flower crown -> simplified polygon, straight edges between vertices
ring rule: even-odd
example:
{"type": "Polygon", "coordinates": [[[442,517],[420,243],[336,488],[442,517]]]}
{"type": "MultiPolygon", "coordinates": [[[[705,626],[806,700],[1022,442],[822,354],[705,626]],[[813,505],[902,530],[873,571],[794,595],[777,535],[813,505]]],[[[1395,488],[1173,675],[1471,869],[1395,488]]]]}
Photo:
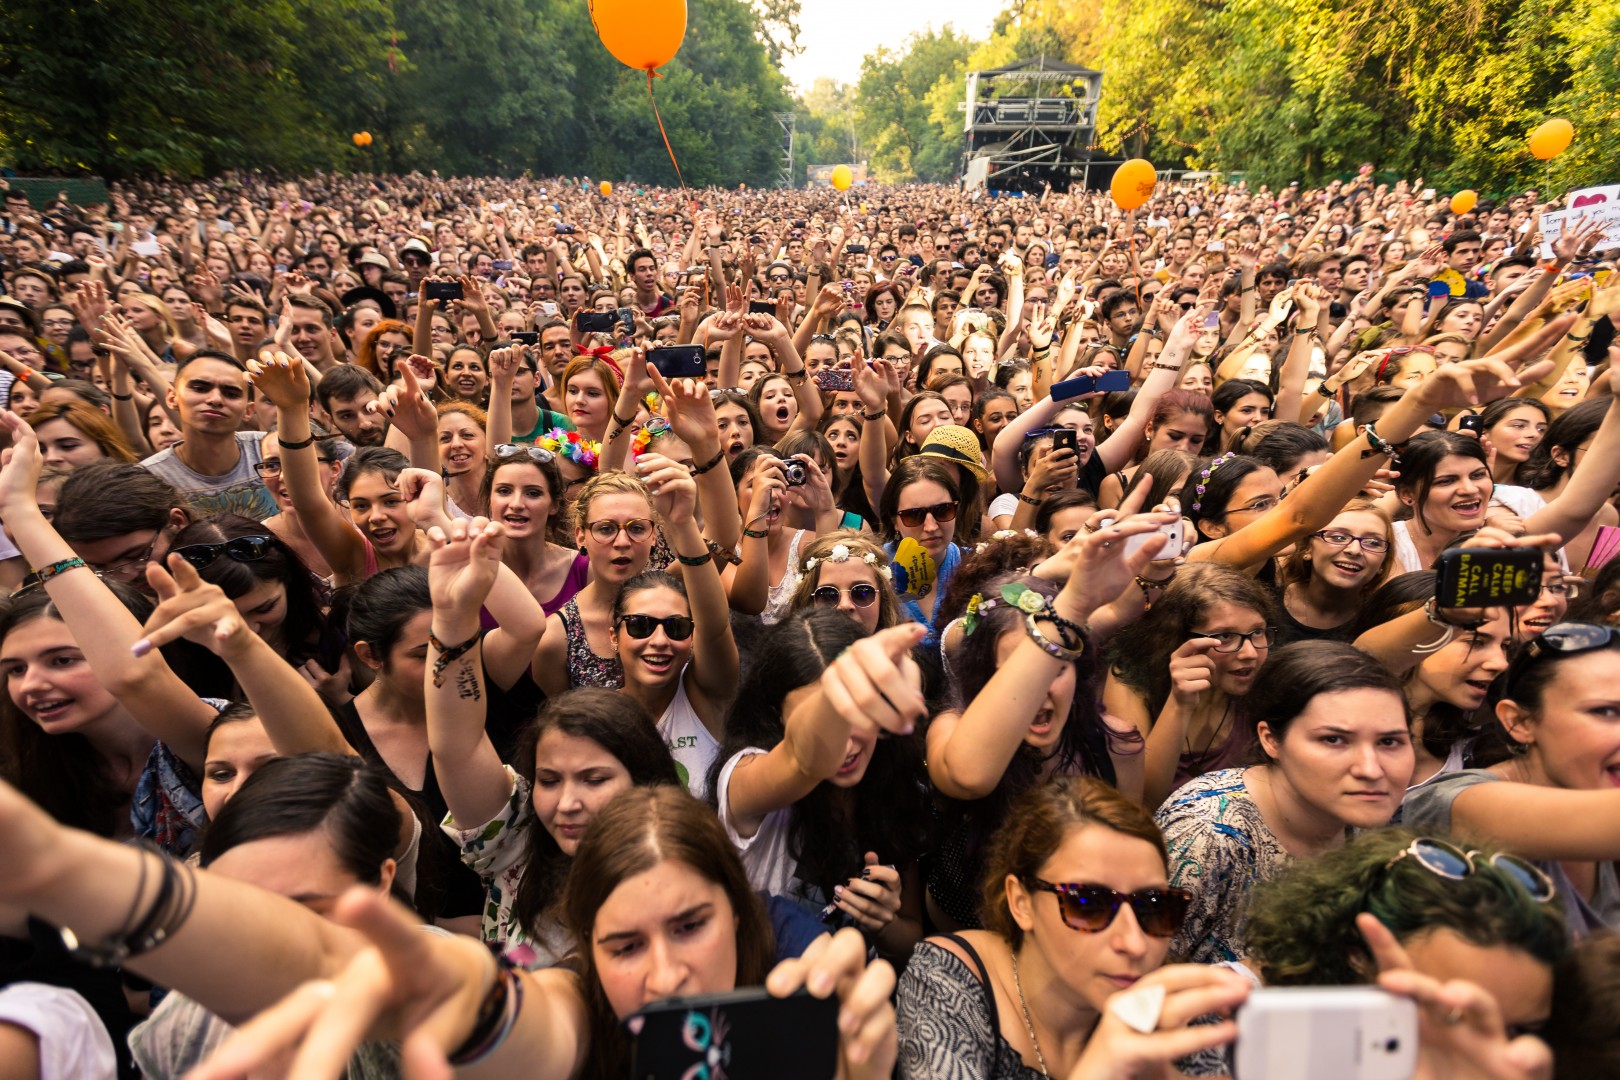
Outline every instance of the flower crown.
{"type": "Polygon", "coordinates": [[[637,432],[632,441],[632,456],[639,458],[654,438],[666,434],[670,429],[670,425],[667,419],[655,414],[647,419],[637,432]]]}
{"type": "Polygon", "coordinates": [[[1040,613],[1049,607],[1050,601],[1041,593],[1024,584],[1015,582],[1004,585],[1000,588],[998,596],[987,597],[977,592],[970,597],[962,622],[963,636],[971,635],[977,628],[984,614],[999,607],[1014,607],[1026,614],[1040,613]]]}
{"type": "Polygon", "coordinates": [[[577,464],[594,470],[599,466],[600,443],[584,438],[576,431],[570,431],[560,428],[553,428],[535,440],[535,444],[548,450],[577,464]]]}
{"type": "Polygon", "coordinates": [[[1238,456],[1235,452],[1229,452],[1214,459],[1210,464],[1200,471],[1199,478],[1194,488],[1195,497],[1191,504],[1192,512],[1198,512],[1210,478],[1215,471],[1224,464],[1238,456]]]}
{"type": "Polygon", "coordinates": [[[1003,529],[992,533],[988,539],[977,543],[974,550],[976,554],[984,552],[991,542],[1001,542],[1020,537],[1039,537],[1040,534],[1031,529],[1018,530],[1010,529],[1003,529]]]}
{"type": "MultiPolygon", "coordinates": [[[[804,566],[804,571],[808,573],[814,570],[817,566],[827,562],[840,563],[848,561],[853,554],[850,548],[844,544],[838,544],[833,546],[827,555],[822,557],[812,557],[806,560],[804,566]]],[[[880,559],[875,553],[868,551],[861,556],[861,560],[869,566],[877,567],[880,559]]]]}

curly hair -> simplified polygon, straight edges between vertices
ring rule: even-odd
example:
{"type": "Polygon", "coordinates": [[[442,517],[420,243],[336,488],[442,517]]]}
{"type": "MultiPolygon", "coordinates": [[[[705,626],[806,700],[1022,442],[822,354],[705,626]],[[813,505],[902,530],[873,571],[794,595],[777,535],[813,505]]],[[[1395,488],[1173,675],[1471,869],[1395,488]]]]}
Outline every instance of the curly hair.
{"type": "Polygon", "coordinates": [[[1445,928],[1476,947],[1510,947],[1552,967],[1568,950],[1563,917],[1556,903],[1539,904],[1513,876],[1488,864],[1488,853],[1474,855],[1472,872],[1456,881],[1431,872],[1411,856],[1396,859],[1419,835],[1405,828],[1368,831],[1338,850],[1307,860],[1296,860],[1277,877],[1256,887],[1245,933],[1246,950],[1266,986],[1334,986],[1370,983],[1377,967],[1354,921],[1359,912],[1370,912],[1402,942],[1430,931],[1445,928]]]}

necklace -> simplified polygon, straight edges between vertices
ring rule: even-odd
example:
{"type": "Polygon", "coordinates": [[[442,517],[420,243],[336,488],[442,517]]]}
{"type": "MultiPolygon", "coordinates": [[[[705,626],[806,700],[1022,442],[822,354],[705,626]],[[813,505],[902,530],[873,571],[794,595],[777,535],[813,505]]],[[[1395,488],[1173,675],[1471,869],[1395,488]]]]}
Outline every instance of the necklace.
{"type": "Polygon", "coordinates": [[[1194,751],[1190,737],[1190,731],[1185,738],[1185,743],[1188,755],[1193,759],[1192,764],[1194,769],[1201,769],[1208,759],[1214,743],[1223,731],[1229,714],[1232,708],[1232,702],[1229,698],[1224,706],[1221,716],[1213,728],[1209,737],[1206,742],[1202,751],[1194,751]]]}
{"type": "Polygon", "coordinates": [[[1034,1029],[1030,1013],[1021,984],[1017,954],[1013,949],[1010,953],[1012,972],[1024,1022],[1043,1077],[1050,1077],[1039,1042],[1034,1029]]]}

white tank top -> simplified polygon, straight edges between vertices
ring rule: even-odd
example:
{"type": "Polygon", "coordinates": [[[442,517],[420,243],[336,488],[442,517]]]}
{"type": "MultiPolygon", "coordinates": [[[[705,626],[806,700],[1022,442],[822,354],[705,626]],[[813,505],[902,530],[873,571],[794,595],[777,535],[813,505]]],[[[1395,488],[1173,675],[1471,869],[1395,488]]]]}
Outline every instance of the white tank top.
{"type": "Polygon", "coordinates": [[[684,689],[684,669],[676,694],[655,725],[660,735],[664,739],[676,766],[681,782],[693,796],[701,800],[707,796],[707,774],[720,750],[719,744],[692,707],[684,689]]]}

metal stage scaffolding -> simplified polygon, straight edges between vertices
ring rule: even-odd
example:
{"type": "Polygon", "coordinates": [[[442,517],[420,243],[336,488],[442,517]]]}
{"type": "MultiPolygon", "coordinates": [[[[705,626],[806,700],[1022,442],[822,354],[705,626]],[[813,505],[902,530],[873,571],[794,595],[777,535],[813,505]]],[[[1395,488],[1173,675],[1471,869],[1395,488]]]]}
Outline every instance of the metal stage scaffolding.
{"type": "Polygon", "coordinates": [[[964,116],[965,155],[964,172],[967,187],[1003,191],[1039,191],[1045,182],[1062,191],[1073,181],[1089,179],[1090,144],[1094,141],[1102,72],[1042,57],[999,68],[967,73],[966,100],[958,105],[964,116]]]}

